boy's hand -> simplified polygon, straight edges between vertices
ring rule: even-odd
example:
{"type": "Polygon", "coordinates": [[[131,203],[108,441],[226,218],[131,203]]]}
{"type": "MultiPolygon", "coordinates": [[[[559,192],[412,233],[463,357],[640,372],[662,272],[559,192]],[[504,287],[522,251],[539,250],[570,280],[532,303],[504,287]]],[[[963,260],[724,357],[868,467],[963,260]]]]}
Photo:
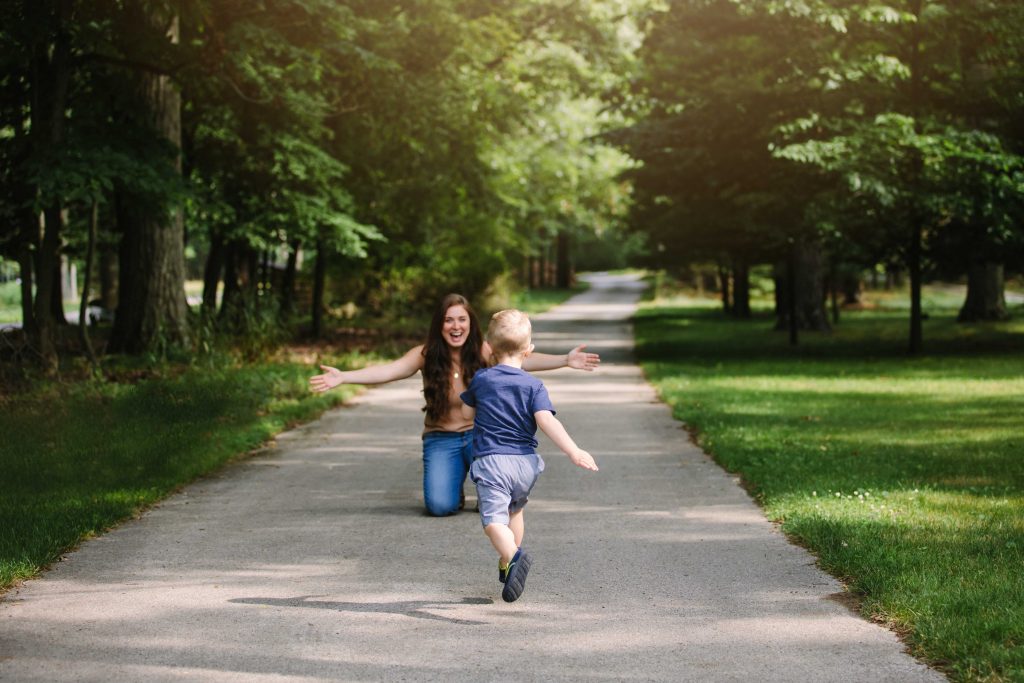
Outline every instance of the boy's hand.
{"type": "Polygon", "coordinates": [[[333,367],[321,365],[320,368],[326,372],[324,374],[313,376],[309,381],[310,387],[312,391],[319,393],[325,392],[343,383],[341,371],[333,367]]]}
{"type": "Polygon", "coordinates": [[[567,366],[576,369],[588,371],[592,371],[597,368],[600,363],[600,358],[598,354],[585,352],[586,344],[582,344],[571,350],[567,355],[567,366]]]}
{"type": "Polygon", "coordinates": [[[593,471],[598,471],[599,469],[594,459],[587,451],[578,448],[568,456],[573,464],[585,469],[593,471]]]}

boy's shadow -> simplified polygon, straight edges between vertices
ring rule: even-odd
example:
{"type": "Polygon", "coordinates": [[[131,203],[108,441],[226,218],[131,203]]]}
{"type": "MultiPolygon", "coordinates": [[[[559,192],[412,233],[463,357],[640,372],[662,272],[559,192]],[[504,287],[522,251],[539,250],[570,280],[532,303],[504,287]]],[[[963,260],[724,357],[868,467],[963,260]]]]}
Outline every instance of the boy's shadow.
{"type": "Polygon", "coordinates": [[[315,596],[300,596],[293,598],[239,598],[228,600],[232,603],[268,606],[293,607],[302,607],[362,613],[384,613],[397,614],[415,618],[444,621],[449,623],[465,625],[482,625],[487,622],[451,618],[424,611],[426,609],[444,609],[452,605],[493,605],[493,600],[489,598],[465,598],[455,601],[436,601],[422,600],[387,602],[369,602],[365,603],[322,600],[314,600],[315,596]]]}

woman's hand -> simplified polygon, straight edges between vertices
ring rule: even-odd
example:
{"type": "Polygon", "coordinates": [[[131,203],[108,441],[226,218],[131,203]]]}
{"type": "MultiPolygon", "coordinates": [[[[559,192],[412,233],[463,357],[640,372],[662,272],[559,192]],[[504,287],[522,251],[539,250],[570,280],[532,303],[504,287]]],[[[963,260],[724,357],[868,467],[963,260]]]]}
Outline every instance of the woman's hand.
{"type": "Polygon", "coordinates": [[[592,371],[598,367],[600,363],[600,358],[598,354],[585,352],[586,344],[581,344],[570,351],[567,355],[567,366],[576,369],[587,371],[592,371]]]}
{"type": "Polygon", "coordinates": [[[312,391],[319,393],[325,392],[343,383],[342,372],[336,368],[322,365],[319,367],[326,372],[324,374],[313,376],[309,381],[310,387],[312,391]]]}

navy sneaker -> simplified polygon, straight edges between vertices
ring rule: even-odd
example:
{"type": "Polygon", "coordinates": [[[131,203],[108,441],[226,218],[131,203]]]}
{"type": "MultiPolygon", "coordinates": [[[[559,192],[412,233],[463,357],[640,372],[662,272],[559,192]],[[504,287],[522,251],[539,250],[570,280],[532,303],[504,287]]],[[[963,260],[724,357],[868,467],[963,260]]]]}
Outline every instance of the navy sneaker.
{"type": "Polygon", "coordinates": [[[502,599],[506,602],[513,602],[520,597],[524,589],[526,579],[532,563],[532,556],[525,549],[520,548],[515,555],[509,564],[504,582],[505,586],[502,592],[502,599]]]}

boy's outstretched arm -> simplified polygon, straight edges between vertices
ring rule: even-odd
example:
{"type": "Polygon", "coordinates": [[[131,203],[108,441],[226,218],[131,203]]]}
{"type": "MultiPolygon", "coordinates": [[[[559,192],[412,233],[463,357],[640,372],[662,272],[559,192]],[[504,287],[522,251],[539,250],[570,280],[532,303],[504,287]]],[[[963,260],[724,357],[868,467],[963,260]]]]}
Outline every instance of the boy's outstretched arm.
{"type": "Polygon", "coordinates": [[[541,410],[534,414],[538,426],[569,458],[573,463],[582,468],[598,472],[598,467],[592,456],[586,451],[578,447],[559,420],[548,410],[541,410]]]}

